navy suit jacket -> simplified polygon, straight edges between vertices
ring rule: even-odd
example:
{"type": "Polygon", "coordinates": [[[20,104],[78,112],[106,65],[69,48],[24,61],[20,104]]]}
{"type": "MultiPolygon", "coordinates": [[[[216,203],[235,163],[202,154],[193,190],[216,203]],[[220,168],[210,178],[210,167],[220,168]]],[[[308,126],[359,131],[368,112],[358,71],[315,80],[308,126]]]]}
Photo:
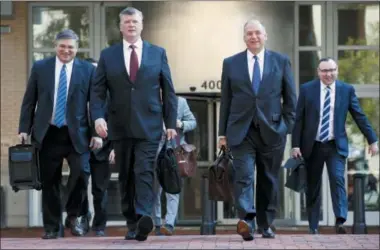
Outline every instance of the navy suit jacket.
{"type": "MultiPolygon", "coordinates": [[[[55,75],[55,68],[56,56],[52,57],[35,62],[32,68],[25,94],[22,102],[19,125],[19,133],[24,132],[32,135],[32,140],[39,147],[42,143],[50,124],[54,105],[55,75]]],[[[87,112],[88,112],[87,106],[90,95],[91,80],[95,71],[95,67],[91,64],[85,61],[75,58],[73,64],[72,73],[68,92],[66,114],[66,120],[70,136],[73,146],[78,153],[89,152],[89,143],[91,134],[87,112]]]]}
{"type": "Polygon", "coordinates": [[[291,133],[295,119],[296,97],[296,93],[289,59],[285,56],[279,53],[273,51],[265,50],[263,75],[257,95],[255,93],[252,86],[252,82],[249,76],[247,57],[247,50],[225,59],[223,63],[221,99],[220,113],[219,132],[219,136],[227,136],[228,145],[232,146],[240,144],[243,141],[254,118],[256,115],[263,141],[268,145],[275,145],[282,141],[287,133],[291,133]]]}
{"type": "MultiPolygon", "coordinates": [[[[296,121],[292,135],[292,147],[299,147],[303,156],[306,159],[310,157],[318,130],[320,119],[320,80],[318,79],[306,83],[301,86],[298,101],[296,115],[296,121]]],[[[369,145],[377,141],[377,137],[368,120],[361,108],[353,86],[340,81],[336,80],[335,93],[334,120],[334,125],[333,123],[335,141],[338,153],[344,157],[348,157],[348,140],[345,127],[347,114],[349,111],[362,133],[367,138],[369,145]]]]}
{"type": "Polygon", "coordinates": [[[161,138],[163,123],[169,128],[176,129],[177,100],[171,78],[170,70],[168,65],[166,53],[164,49],[143,41],[142,60],[137,74],[137,78],[135,82],[131,81],[127,72],[124,61],[123,50],[123,44],[120,43],[105,49],[101,53],[91,93],[91,97],[90,108],[93,120],[106,117],[104,108],[107,90],[110,92],[110,101],[108,109],[108,136],[110,140],[117,140],[127,138],[134,138],[152,140],[158,140],[161,138]],[[160,90],[162,88],[162,103],[161,105],[160,90]]]}

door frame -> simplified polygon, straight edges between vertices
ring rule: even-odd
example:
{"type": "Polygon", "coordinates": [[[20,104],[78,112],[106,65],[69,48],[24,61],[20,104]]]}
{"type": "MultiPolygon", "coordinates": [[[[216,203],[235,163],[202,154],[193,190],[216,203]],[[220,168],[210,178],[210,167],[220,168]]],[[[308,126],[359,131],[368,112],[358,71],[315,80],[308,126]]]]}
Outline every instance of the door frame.
{"type": "MultiPolygon", "coordinates": [[[[378,50],[378,46],[374,46],[370,45],[366,46],[354,46],[338,45],[338,13],[339,5],[345,4],[366,3],[375,3],[373,2],[362,2],[358,1],[354,2],[348,1],[343,2],[327,2],[327,9],[328,13],[327,17],[329,21],[332,25],[327,25],[327,44],[331,53],[334,58],[338,58],[338,52],[345,49],[350,50],[363,50],[367,49],[371,50],[376,49],[378,50]]],[[[380,96],[379,94],[380,86],[378,83],[373,83],[371,84],[353,84],[358,99],[363,98],[379,98],[380,96]]],[[[366,211],[365,214],[366,224],[369,226],[378,226],[380,218],[379,211],[366,211]]],[[[328,218],[328,225],[331,226],[335,225],[335,216],[333,212],[332,202],[330,197],[328,204],[327,210],[329,211],[328,218]]],[[[353,225],[354,219],[354,215],[353,211],[348,211],[346,225],[353,225]]],[[[345,180],[346,192],[348,189],[348,175],[349,173],[346,169],[345,174],[345,180]]]]}

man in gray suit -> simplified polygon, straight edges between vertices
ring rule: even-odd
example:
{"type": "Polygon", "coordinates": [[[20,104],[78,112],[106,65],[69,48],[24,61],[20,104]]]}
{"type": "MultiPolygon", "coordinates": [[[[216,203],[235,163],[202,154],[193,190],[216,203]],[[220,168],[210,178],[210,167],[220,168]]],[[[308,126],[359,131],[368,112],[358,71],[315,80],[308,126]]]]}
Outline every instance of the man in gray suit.
{"type": "MultiPolygon", "coordinates": [[[[165,223],[166,224],[162,225],[161,216],[161,198],[162,188],[156,179],[154,188],[156,195],[153,210],[153,218],[156,228],[156,235],[172,235],[174,230],[174,226],[177,215],[179,203],[180,194],[172,194],[166,193],[166,210],[165,223]]],[[[191,111],[185,98],[181,97],[178,97],[177,122],[177,130],[180,137],[179,138],[180,145],[186,144],[185,137],[185,133],[186,133],[195,129],[197,125],[196,119],[191,111]]],[[[161,142],[160,141],[158,152],[162,152],[161,151],[166,141],[166,136],[163,130],[163,134],[161,142]]]]}
{"type": "Polygon", "coordinates": [[[235,170],[234,194],[240,220],[237,226],[237,233],[241,235],[245,241],[253,240],[253,222],[257,213],[257,224],[265,238],[274,238],[274,234],[270,227],[276,215],[278,186],[278,173],[281,165],[287,134],[291,132],[295,119],[296,93],[289,59],[284,55],[264,48],[267,37],[265,27],[257,20],[250,20],[244,26],[244,40],[247,46],[246,50],[224,60],[223,65],[220,115],[219,128],[219,146],[230,146],[234,158],[233,162],[235,170]],[[257,167],[256,204],[257,212],[254,205],[253,194],[254,170],[255,163],[257,167]]]}

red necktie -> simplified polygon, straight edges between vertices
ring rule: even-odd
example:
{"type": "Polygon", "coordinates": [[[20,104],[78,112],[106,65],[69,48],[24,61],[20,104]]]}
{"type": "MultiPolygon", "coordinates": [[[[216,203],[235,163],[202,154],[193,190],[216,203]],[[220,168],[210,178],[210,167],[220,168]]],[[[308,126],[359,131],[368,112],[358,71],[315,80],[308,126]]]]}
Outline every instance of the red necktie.
{"type": "Polygon", "coordinates": [[[130,78],[132,82],[135,82],[137,74],[138,68],[138,59],[137,54],[135,50],[136,46],[134,45],[130,45],[130,47],[132,50],[130,58],[130,69],[129,74],[130,72],[130,78]]]}

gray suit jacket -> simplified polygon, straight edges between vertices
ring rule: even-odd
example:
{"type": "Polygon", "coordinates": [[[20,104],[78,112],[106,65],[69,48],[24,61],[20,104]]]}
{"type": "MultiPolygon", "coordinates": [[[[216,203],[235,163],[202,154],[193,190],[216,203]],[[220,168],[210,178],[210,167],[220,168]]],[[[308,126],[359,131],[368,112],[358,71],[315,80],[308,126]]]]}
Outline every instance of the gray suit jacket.
{"type": "MultiPolygon", "coordinates": [[[[185,137],[185,133],[191,131],[195,129],[197,125],[196,119],[191,111],[185,98],[178,96],[177,101],[178,99],[177,118],[177,119],[183,122],[183,128],[176,131],[180,133],[176,136],[179,136],[180,140],[180,144],[186,144],[185,137]]],[[[163,131],[163,135],[160,143],[159,146],[158,152],[160,152],[166,140],[165,131],[163,131]]]]}

